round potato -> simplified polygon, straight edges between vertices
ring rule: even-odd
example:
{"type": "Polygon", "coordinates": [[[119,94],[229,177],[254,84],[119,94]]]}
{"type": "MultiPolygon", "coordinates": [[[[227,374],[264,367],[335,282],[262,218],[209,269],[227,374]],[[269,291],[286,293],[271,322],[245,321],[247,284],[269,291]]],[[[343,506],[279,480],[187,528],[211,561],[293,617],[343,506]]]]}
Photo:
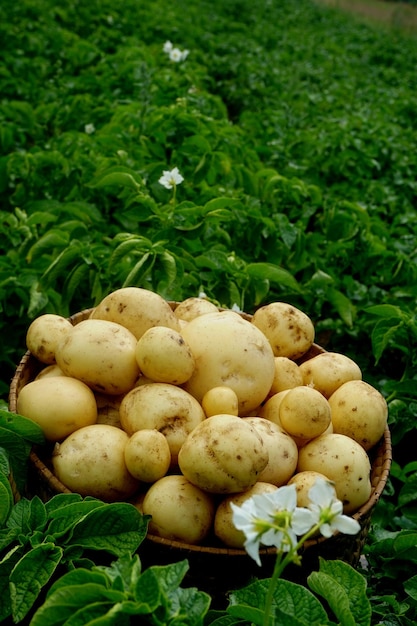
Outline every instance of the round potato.
{"type": "Polygon", "coordinates": [[[201,402],[204,395],[211,387],[228,386],[234,390],[239,399],[239,415],[245,415],[263,402],[269,391],[274,377],[274,356],[268,341],[259,329],[236,313],[231,311],[224,311],[202,315],[192,320],[182,329],[182,333],[196,360],[196,367],[190,379],[184,384],[184,388],[201,402]]]}
{"type": "Polygon", "coordinates": [[[298,386],[288,391],[283,398],[280,404],[279,411],[280,422],[285,431],[298,439],[305,440],[309,440],[322,434],[329,426],[331,422],[331,412],[329,403],[320,392],[310,387],[302,386],[298,386]]]}
{"type": "Polygon", "coordinates": [[[269,394],[269,395],[273,395],[282,391],[290,389],[304,384],[303,381],[303,376],[297,363],[289,358],[280,356],[282,357],[275,357],[274,362],[275,366],[274,377],[269,394]]]}
{"type": "Polygon", "coordinates": [[[226,414],[220,414],[207,418],[195,427],[187,437],[179,452],[178,459],[179,468],[185,477],[191,482],[207,492],[222,494],[239,492],[249,488],[257,481],[259,476],[268,463],[268,452],[259,433],[251,424],[244,422],[241,418],[226,414]]]}
{"type": "Polygon", "coordinates": [[[43,314],[32,321],[26,333],[26,345],[30,352],[41,362],[49,365],[55,363],[55,354],[57,345],[66,335],[72,331],[73,326],[69,320],[59,315],[53,314],[43,314]]]}
{"type": "Polygon", "coordinates": [[[206,416],[209,417],[213,415],[225,413],[237,416],[239,409],[239,401],[236,393],[232,388],[225,386],[219,386],[208,390],[204,395],[201,403],[206,416]]]}
{"type": "Polygon", "coordinates": [[[137,479],[142,482],[151,483],[155,482],[166,475],[171,464],[171,454],[168,442],[165,436],[155,429],[144,429],[134,433],[129,439],[125,447],[125,463],[130,473],[137,479]]]}
{"type": "Polygon", "coordinates": [[[350,514],[354,512],[370,498],[372,488],[370,478],[370,471],[371,467],[369,457],[361,445],[346,435],[334,433],[328,433],[320,436],[305,444],[299,451],[297,471],[315,471],[324,475],[334,483],[338,499],[342,501],[345,513],[350,514]]]}
{"type": "Polygon", "coordinates": [[[293,475],[297,467],[298,455],[298,448],[296,443],[291,436],[283,432],[281,428],[273,422],[261,417],[246,417],[241,419],[251,424],[259,433],[268,452],[269,459],[267,465],[258,477],[258,481],[279,486],[286,484],[293,475]]]}
{"type": "Polygon", "coordinates": [[[214,534],[227,546],[233,548],[243,548],[246,537],[243,531],[237,529],[233,522],[233,511],[230,505],[232,503],[237,506],[241,506],[248,499],[255,495],[275,492],[277,488],[275,485],[259,481],[252,487],[240,493],[224,497],[216,509],[214,520],[214,534]]]}
{"type": "Polygon", "coordinates": [[[150,379],[156,382],[163,382],[178,385],[185,383],[192,376],[195,366],[195,359],[189,347],[181,334],[175,330],[161,326],[156,326],[147,330],[138,341],[136,348],[136,356],[137,362],[142,373],[150,379]]]}
{"type": "Polygon", "coordinates": [[[117,396],[115,395],[102,394],[98,392],[95,392],[95,396],[97,405],[98,413],[96,423],[106,424],[115,426],[121,429],[119,409],[121,401],[124,396],[122,394],[117,396]]]}
{"type": "MultiPolygon", "coordinates": [[[[331,482],[325,475],[315,471],[302,471],[294,474],[287,483],[296,485],[297,501],[297,506],[308,508],[311,503],[309,495],[310,490],[313,486],[318,478],[324,479],[329,482],[331,482]]],[[[336,495],[336,489],[334,489],[335,497],[336,495]]]]}
{"type": "Polygon", "coordinates": [[[279,426],[282,431],[285,432],[280,419],[280,415],[279,411],[281,403],[283,399],[289,390],[284,390],[277,393],[268,398],[268,399],[261,407],[259,412],[259,416],[264,418],[274,423],[279,426]]]}
{"type": "Polygon", "coordinates": [[[145,515],[150,515],[149,533],[169,539],[185,542],[189,544],[200,544],[211,530],[214,518],[215,507],[211,496],[189,482],[183,475],[170,475],[162,478],[150,486],[142,502],[142,510],[145,515]]]}
{"type": "Polygon", "coordinates": [[[27,383],[20,391],[17,397],[16,407],[17,413],[29,418],[39,425],[48,441],[60,441],[79,428],[95,423],[97,419],[97,407],[94,394],[89,387],[77,379],[65,376],[46,377],[27,383]]]}
{"type": "Polygon", "coordinates": [[[312,320],[303,312],[299,309],[289,304],[281,302],[272,302],[256,310],[251,321],[266,336],[272,347],[275,356],[283,356],[293,360],[298,359],[307,352],[314,342],[315,332],[314,326],[312,320]]]}
{"type": "Polygon", "coordinates": [[[61,376],[65,376],[64,372],[59,367],[57,364],[50,364],[43,368],[36,376],[34,380],[38,380],[41,378],[50,377],[61,376]]]}
{"type": "Polygon", "coordinates": [[[144,429],[155,429],[164,435],[168,442],[171,454],[171,465],[176,465],[179,451],[189,433],[206,418],[201,406],[193,396],[180,387],[166,383],[151,383],[138,386],[125,395],[120,405],[120,419],[122,427],[130,436],[137,431],[144,429]]]}
{"type": "Polygon", "coordinates": [[[328,399],[334,391],[344,383],[350,380],[359,380],[363,377],[360,367],[350,358],[340,353],[330,352],[324,352],[300,364],[299,368],[302,375],[302,384],[312,387],[320,392],[328,399]]]}
{"type": "Polygon", "coordinates": [[[383,435],[388,420],[388,408],[386,400],[380,392],[369,384],[361,380],[351,380],[342,385],[329,397],[329,404],[331,408],[333,428],[334,432],[347,435],[362,445],[364,449],[368,451],[377,444],[383,435]]]}
{"type": "Polygon", "coordinates": [[[55,474],[62,483],[69,489],[84,496],[92,496],[107,502],[122,501],[132,496],[139,486],[139,482],[131,475],[126,466],[124,456],[125,447],[129,437],[123,430],[113,426],[101,424],[96,424],[79,429],[72,433],[61,443],[55,446],[52,457],[52,462],[55,474]]]}
{"type": "Polygon", "coordinates": [[[137,341],[134,335],[125,327],[110,321],[95,319],[87,319],[78,323],[56,348],[56,360],[58,365],[65,374],[79,379],[96,391],[114,395],[118,395],[132,389],[139,375],[139,369],[136,359],[135,353],[137,341]]]}
{"type": "Polygon", "coordinates": [[[167,301],[158,294],[148,290],[136,287],[125,287],[114,291],[104,297],[91,313],[90,318],[106,320],[118,323],[130,330],[137,339],[141,338],[145,331],[154,326],[164,326],[179,331],[180,328],[178,320],[167,301]]]}
{"type": "Polygon", "coordinates": [[[203,314],[217,312],[218,310],[215,304],[203,298],[193,297],[189,297],[178,304],[174,311],[174,313],[180,320],[188,322],[197,317],[203,314]]]}

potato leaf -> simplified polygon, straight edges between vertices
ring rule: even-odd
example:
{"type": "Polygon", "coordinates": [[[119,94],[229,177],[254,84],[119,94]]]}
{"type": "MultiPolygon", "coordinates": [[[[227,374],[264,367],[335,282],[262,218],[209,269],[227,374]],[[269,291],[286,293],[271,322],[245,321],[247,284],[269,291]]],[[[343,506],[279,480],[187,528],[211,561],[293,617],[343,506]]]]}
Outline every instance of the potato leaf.
{"type": "Polygon", "coordinates": [[[13,503],[13,495],[9,480],[7,476],[2,472],[0,472],[0,526],[3,526],[9,516],[13,503]]]}

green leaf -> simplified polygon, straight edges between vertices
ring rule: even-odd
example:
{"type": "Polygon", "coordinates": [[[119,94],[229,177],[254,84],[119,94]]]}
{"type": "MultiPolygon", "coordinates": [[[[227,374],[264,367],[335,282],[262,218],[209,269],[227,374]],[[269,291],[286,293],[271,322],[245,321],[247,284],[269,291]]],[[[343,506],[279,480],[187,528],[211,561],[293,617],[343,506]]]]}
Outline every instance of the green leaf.
{"type": "Polygon", "coordinates": [[[55,538],[62,537],[68,532],[72,533],[73,526],[87,515],[92,510],[103,507],[103,501],[92,499],[73,502],[64,502],[62,506],[56,508],[52,511],[48,511],[50,522],[47,529],[47,532],[55,537],[55,538]]]}
{"type": "Polygon", "coordinates": [[[367,307],[363,310],[367,313],[380,317],[401,320],[403,319],[404,315],[400,307],[394,305],[386,304],[380,304],[367,307]]]}
{"type": "Polygon", "coordinates": [[[403,326],[403,321],[398,322],[398,318],[393,317],[391,318],[382,318],[376,323],[372,331],[371,338],[376,363],[378,363],[384,351],[392,342],[399,331],[403,326]]]}
{"type": "Polygon", "coordinates": [[[124,166],[114,166],[107,169],[103,172],[97,175],[88,185],[89,187],[96,188],[103,188],[107,186],[120,186],[127,187],[137,192],[143,188],[143,181],[136,171],[133,170],[124,166]]]}
{"type": "Polygon", "coordinates": [[[159,606],[161,598],[161,594],[157,572],[153,567],[149,567],[141,575],[132,589],[133,596],[137,604],[144,608],[143,613],[152,613],[159,606]]]}
{"type": "Polygon", "coordinates": [[[327,296],[329,301],[334,307],[341,318],[345,323],[348,327],[352,328],[355,318],[356,310],[353,304],[343,293],[336,289],[330,287],[327,291],[327,296]]]}
{"type": "Polygon", "coordinates": [[[270,263],[251,263],[246,266],[246,271],[251,278],[259,280],[267,280],[270,282],[279,286],[287,288],[297,293],[303,291],[295,278],[286,270],[270,263]]]}
{"type": "Polygon", "coordinates": [[[10,575],[10,592],[13,618],[17,621],[23,620],[37,599],[42,588],[47,584],[60,561],[64,550],[51,543],[46,543],[37,546],[28,552],[17,562],[10,575]]]}
{"type": "Polygon", "coordinates": [[[135,552],[145,537],[147,530],[147,518],[141,515],[137,508],[130,503],[108,503],[90,511],[80,520],[74,524],[67,545],[73,545],[94,550],[104,550],[114,555],[119,556],[127,552],[131,554],[135,552]]]}
{"type": "Polygon", "coordinates": [[[14,499],[12,491],[8,477],[2,472],[0,472],[0,526],[4,525],[10,514],[13,505],[14,499]]]}
{"type": "MultiPolygon", "coordinates": [[[[0,427],[13,432],[19,435],[28,442],[41,445],[45,443],[43,432],[39,425],[32,420],[24,416],[0,409],[0,427]]],[[[0,430],[0,445],[2,445],[1,432],[0,430]]]]}
{"type": "Polygon", "coordinates": [[[372,611],[366,589],[366,579],[350,565],[340,560],[328,561],[320,558],[320,572],[312,572],[307,580],[309,587],[316,593],[322,596],[327,602],[342,626],[369,626],[371,622],[372,611]]]}

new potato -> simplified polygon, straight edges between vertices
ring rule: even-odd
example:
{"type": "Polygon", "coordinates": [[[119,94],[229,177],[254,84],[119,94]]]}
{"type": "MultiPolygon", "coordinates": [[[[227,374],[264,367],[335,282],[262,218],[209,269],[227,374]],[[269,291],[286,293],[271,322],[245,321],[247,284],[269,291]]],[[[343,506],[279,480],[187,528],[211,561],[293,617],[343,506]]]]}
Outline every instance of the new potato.
{"type": "Polygon", "coordinates": [[[338,499],[342,501],[345,513],[349,514],[354,512],[370,498],[371,490],[370,471],[371,467],[369,457],[361,445],[346,435],[334,433],[328,433],[320,436],[305,444],[299,451],[297,471],[313,471],[321,473],[334,483],[338,499]]]}
{"type": "Polygon", "coordinates": [[[239,415],[247,415],[265,399],[270,389],[274,374],[274,356],[268,341],[259,329],[236,313],[231,311],[224,311],[202,315],[190,321],[181,331],[196,360],[196,367],[190,379],[184,384],[184,388],[200,402],[207,391],[214,387],[227,386],[234,390],[239,399],[239,415]]]}
{"type": "Polygon", "coordinates": [[[237,394],[231,387],[223,386],[210,388],[203,396],[201,404],[207,417],[218,414],[225,413],[237,416],[239,411],[239,402],[237,394]]]}
{"type": "Polygon", "coordinates": [[[149,525],[149,533],[172,540],[182,541],[191,544],[200,544],[210,531],[213,523],[215,509],[212,497],[190,482],[182,475],[167,475],[151,485],[143,499],[141,507],[144,514],[152,516],[149,525]]]}
{"type": "Polygon", "coordinates": [[[90,388],[84,383],[75,378],[63,376],[46,376],[37,380],[27,383],[20,391],[17,397],[16,409],[18,413],[34,421],[41,427],[46,439],[50,441],[60,441],[79,428],[95,423],[97,419],[97,406],[94,394],[90,388]]]}
{"type": "Polygon", "coordinates": [[[189,297],[178,304],[174,310],[174,314],[182,321],[188,322],[197,317],[209,313],[217,312],[218,310],[215,304],[203,298],[189,297]]]}
{"type": "Polygon", "coordinates": [[[56,361],[58,365],[65,374],[79,379],[96,391],[116,395],[130,391],[139,375],[139,369],[135,355],[137,341],[134,335],[125,327],[114,322],[96,319],[87,319],[77,323],[56,348],[56,361]]]}
{"type": "Polygon", "coordinates": [[[258,479],[268,462],[268,452],[259,433],[251,424],[244,422],[241,418],[227,414],[220,414],[207,418],[195,427],[193,431],[188,435],[179,452],[178,459],[179,468],[185,477],[191,482],[207,492],[220,494],[235,493],[250,488],[258,479]]]}
{"type": "Polygon", "coordinates": [[[186,342],[182,336],[178,331],[162,326],[156,326],[147,330],[137,342],[136,351],[136,360],[143,375],[156,382],[162,382],[180,385],[186,382],[191,376],[195,368],[195,358],[186,342]]]}
{"type": "Polygon", "coordinates": [[[50,365],[55,363],[55,354],[57,346],[62,339],[72,330],[73,326],[69,320],[59,315],[53,314],[43,314],[33,320],[28,329],[26,335],[26,344],[31,353],[41,362],[50,365]]]}
{"type": "Polygon", "coordinates": [[[125,447],[130,437],[122,430],[113,426],[102,424],[94,424],[79,429],[71,434],[61,444],[57,443],[53,451],[52,462],[55,475],[70,491],[86,496],[92,496],[108,502],[125,500],[132,496],[139,486],[139,481],[130,474],[126,466],[124,455],[125,447]]]}
{"type": "Polygon", "coordinates": [[[126,444],[124,452],[126,466],[131,475],[140,481],[147,483],[151,483],[155,482],[167,474],[171,464],[171,454],[168,442],[165,436],[160,432],[154,429],[144,429],[135,432],[129,439],[126,444]]]}
{"type": "Polygon", "coordinates": [[[303,380],[302,384],[310,386],[320,392],[328,399],[334,391],[344,383],[350,380],[360,380],[362,377],[362,372],[358,365],[351,359],[345,355],[333,352],[323,352],[299,365],[303,380]]]}
{"type": "Polygon", "coordinates": [[[286,432],[300,440],[307,440],[312,439],[322,434],[329,426],[331,422],[331,412],[329,403],[320,392],[310,387],[302,386],[298,386],[289,390],[282,399],[279,408],[279,417],[281,425],[286,432]]]}

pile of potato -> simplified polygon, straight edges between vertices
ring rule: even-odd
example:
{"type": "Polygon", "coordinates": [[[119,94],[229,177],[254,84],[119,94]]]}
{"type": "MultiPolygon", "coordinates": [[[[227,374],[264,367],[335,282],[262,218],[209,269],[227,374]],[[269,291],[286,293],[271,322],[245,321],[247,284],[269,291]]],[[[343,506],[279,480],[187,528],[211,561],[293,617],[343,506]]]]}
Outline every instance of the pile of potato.
{"type": "Polygon", "coordinates": [[[322,351],[314,344],[315,332],[311,318],[295,307],[279,301],[267,304],[250,316],[229,310],[221,310],[204,298],[190,298],[172,306],[156,293],[132,286],[111,292],[90,312],[89,317],[75,324],[53,313],[37,317],[27,329],[27,348],[43,366],[37,377],[22,388],[17,398],[17,412],[39,423],[53,448],[51,461],[55,475],[71,491],[109,501],[128,500],[150,517],[149,533],[193,544],[214,543],[241,548],[245,537],[233,527],[230,502],[240,504],[253,494],[271,491],[285,484],[296,483],[299,506],[306,506],[308,490],[318,475],[331,480],[347,514],[352,514],[369,499],[371,492],[369,451],[380,441],[387,423],[387,403],[379,391],[362,380],[362,372],[356,363],[343,354],[322,351]]]}

